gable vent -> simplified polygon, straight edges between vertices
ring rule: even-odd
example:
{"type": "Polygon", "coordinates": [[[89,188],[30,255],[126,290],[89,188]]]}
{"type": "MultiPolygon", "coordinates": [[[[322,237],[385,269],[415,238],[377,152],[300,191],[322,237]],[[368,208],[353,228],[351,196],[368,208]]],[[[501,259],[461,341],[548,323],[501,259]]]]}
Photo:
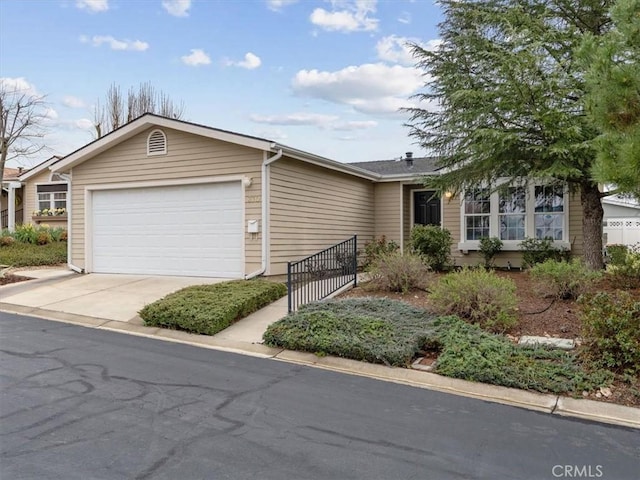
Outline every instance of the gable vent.
{"type": "Polygon", "coordinates": [[[154,130],[149,134],[147,142],[147,155],[151,156],[154,155],[162,155],[167,153],[166,137],[163,131],[159,130],[154,130]]]}

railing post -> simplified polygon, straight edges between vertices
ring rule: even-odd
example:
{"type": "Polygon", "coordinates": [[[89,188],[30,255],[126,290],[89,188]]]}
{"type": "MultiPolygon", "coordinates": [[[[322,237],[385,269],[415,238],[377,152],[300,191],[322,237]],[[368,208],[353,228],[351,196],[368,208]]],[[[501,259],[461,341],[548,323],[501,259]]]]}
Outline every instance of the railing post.
{"type": "Polygon", "coordinates": [[[353,262],[354,282],[354,287],[357,287],[357,233],[353,238],[353,262]]]}
{"type": "Polygon", "coordinates": [[[291,262],[287,262],[287,278],[288,300],[288,313],[292,313],[292,290],[291,269],[291,262]]]}

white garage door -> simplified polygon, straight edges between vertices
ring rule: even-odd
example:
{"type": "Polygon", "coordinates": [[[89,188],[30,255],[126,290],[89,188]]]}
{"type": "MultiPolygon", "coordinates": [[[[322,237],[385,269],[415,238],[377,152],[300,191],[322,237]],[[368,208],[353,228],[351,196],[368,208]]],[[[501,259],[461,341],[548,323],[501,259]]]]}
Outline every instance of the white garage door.
{"type": "Polygon", "coordinates": [[[107,190],[94,191],[92,195],[92,271],[102,273],[114,273],[227,277],[241,278],[243,271],[243,241],[242,194],[240,182],[107,190]]]}

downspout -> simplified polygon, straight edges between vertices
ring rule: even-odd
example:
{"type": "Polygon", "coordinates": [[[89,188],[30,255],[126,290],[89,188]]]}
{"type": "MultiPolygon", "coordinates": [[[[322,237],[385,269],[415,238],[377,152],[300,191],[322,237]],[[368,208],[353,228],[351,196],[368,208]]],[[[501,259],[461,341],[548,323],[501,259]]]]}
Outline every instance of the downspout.
{"type": "Polygon", "coordinates": [[[283,154],[282,148],[275,155],[269,158],[264,158],[261,168],[261,191],[262,195],[261,210],[262,221],[261,258],[261,268],[254,272],[245,275],[244,279],[250,279],[263,274],[267,269],[268,243],[268,236],[269,228],[268,213],[270,197],[269,183],[268,179],[269,165],[270,165],[281,158],[283,154]]]}
{"type": "Polygon", "coordinates": [[[72,264],[71,261],[71,228],[72,216],[71,185],[71,176],[67,174],[60,173],[59,176],[64,179],[67,183],[68,187],[67,196],[67,236],[68,234],[67,243],[67,257],[68,261],[67,264],[70,269],[78,273],[84,273],[83,269],[72,264]]]}

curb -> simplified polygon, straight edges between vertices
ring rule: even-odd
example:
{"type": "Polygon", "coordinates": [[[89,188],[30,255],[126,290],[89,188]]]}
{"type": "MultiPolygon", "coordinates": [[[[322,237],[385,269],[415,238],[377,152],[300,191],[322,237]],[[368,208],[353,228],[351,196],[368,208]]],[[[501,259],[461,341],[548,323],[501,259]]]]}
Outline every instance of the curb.
{"type": "Polygon", "coordinates": [[[391,367],[332,356],[319,357],[311,353],[293,351],[269,347],[259,343],[251,343],[200,335],[174,330],[151,327],[95,317],[91,317],[5,303],[0,302],[0,311],[28,315],[42,319],[160,340],[257,357],[298,364],[432,390],[557,415],[640,429],[640,409],[636,408],[584,399],[576,399],[550,394],[546,394],[446,377],[418,369],[391,367]]]}

